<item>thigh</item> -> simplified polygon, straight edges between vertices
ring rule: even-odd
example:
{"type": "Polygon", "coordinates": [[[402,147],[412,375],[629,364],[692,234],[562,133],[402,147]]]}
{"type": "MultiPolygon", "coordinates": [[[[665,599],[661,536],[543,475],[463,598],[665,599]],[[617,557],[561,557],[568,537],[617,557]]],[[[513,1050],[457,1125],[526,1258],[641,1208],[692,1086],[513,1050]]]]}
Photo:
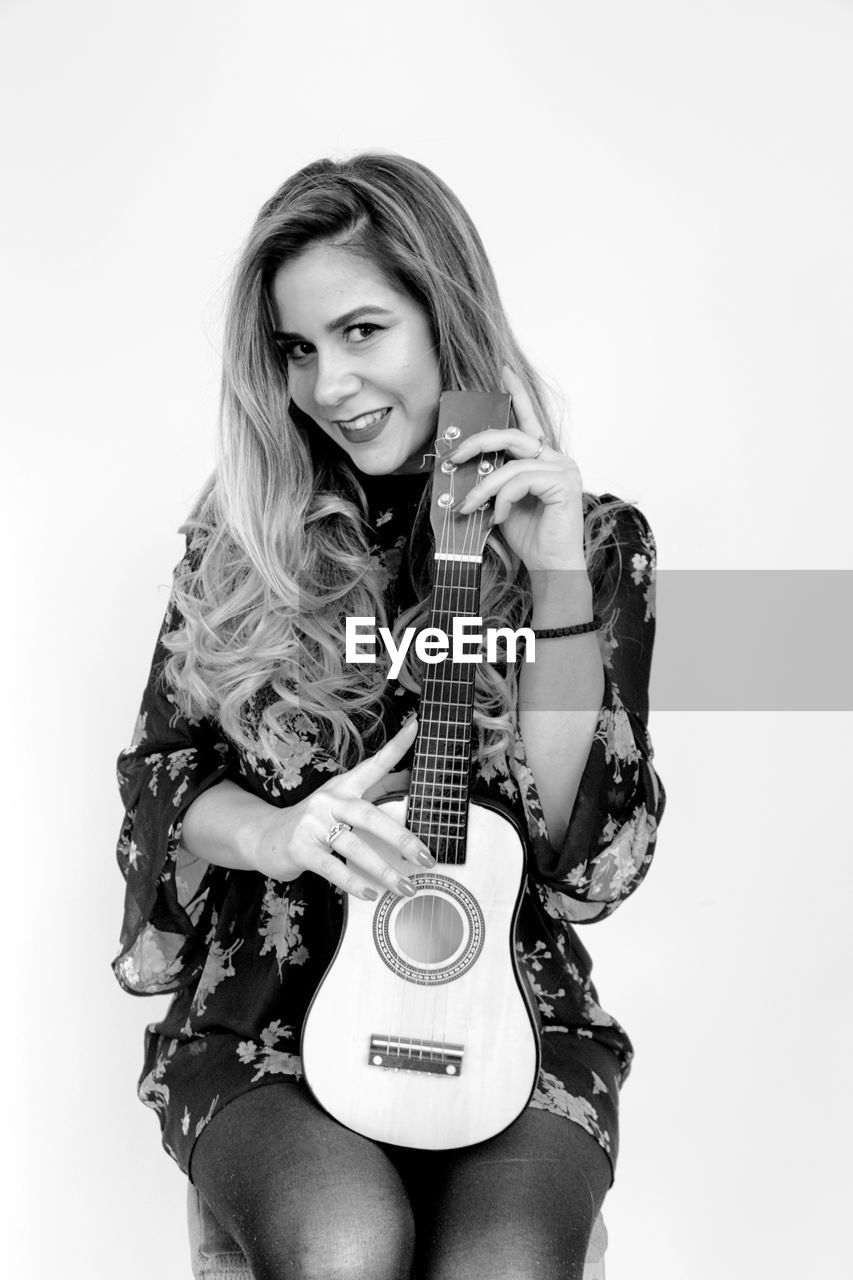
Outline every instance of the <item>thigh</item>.
{"type": "Polygon", "coordinates": [[[511,1127],[492,1140],[457,1152],[430,1154],[425,1161],[412,1152],[399,1161],[416,1212],[418,1225],[417,1280],[577,1280],[581,1280],[592,1227],[611,1182],[611,1165],[600,1145],[578,1125],[544,1111],[528,1108],[511,1127]]]}
{"type": "Polygon", "coordinates": [[[391,1161],[376,1144],[340,1126],[318,1107],[303,1084],[267,1084],[239,1097],[215,1114],[194,1145],[190,1177],[224,1228],[237,1240],[250,1262],[256,1280],[406,1280],[410,1273],[415,1228],[405,1188],[391,1161]]]}

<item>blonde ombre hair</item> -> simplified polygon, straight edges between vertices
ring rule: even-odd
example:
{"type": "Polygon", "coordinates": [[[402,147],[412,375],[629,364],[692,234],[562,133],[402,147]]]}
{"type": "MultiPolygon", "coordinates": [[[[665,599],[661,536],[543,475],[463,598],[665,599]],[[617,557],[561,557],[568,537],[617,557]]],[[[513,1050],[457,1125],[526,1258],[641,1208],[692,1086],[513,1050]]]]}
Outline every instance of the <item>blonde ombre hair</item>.
{"type": "MultiPolygon", "coordinates": [[[[549,444],[560,445],[541,382],[513,337],[480,236],[455,194],[425,166],[399,155],[366,153],[346,161],[318,160],[289,178],[261,209],[235,269],[226,316],[217,467],[182,530],[189,535],[190,551],[176,573],[174,598],[181,624],[167,634],[164,678],[185,715],[216,718],[230,739],[252,755],[272,762],[284,777],[306,749],[306,731],[320,730],[329,769],[351,765],[381,744],[384,667],[345,664],[342,644],[344,616],[372,616],[386,626],[380,570],[368,553],[365,495],[354,468],[289,398],[286,363],[276,346],[270,292],[277,269],[317,242],[330,242],[371,261],[393,285],[420,305],[432,326],[443,388],[488,391],[499,386],[502,363],[522,376],[549,444]]],[[[498,535],[486,544],[480,604],[485,626],[521,625],[531,605],[528,573],[498,535]]],[[[481,663],[476,669],[475,718],[480,760],[505,754],[515,731],[516,671],[481,663]]],[[[585,546],[593,579],[620,502],[600,504],[585,494],[585,546]]],[[[399,619],[395,630],[426,625],[429,583],[424,555],[417,603],[399,619]]],[[[423,546],[428,530],[429,486],[425,488],[411,536],[423,546]]],[[[399,678],[408,689],[420,691],[420,675],[411,650],[399,678]]]]}

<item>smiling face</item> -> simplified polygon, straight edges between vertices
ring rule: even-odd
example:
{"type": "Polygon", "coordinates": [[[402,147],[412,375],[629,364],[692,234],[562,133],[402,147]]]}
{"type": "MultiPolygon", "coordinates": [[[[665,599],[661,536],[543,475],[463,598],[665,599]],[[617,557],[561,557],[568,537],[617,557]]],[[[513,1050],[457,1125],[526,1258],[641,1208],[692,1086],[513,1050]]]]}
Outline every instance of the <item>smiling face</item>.
{"type": "Polygon", "coordinates": [[[272,295],[276,320],[276,342],[287,357],[289,391],[295,404],[346,452],[359,471],[376,475],[418,471],[434,437],[441,386],[439,366],[428,318],[419,304],[393,286],[373,263],[331,243],[314,243],[279,268],[273,280],[272,295]]]}

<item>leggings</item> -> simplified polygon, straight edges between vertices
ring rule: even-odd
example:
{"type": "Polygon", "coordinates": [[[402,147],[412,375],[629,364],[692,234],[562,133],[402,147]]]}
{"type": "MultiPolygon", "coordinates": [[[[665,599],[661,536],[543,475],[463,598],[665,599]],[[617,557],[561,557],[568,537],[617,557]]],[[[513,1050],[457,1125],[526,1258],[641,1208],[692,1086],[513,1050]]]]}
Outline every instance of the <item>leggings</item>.
{"type": "Polygon", "coordinates": [[[377,1143],[345,1129],[319,1108],[303,1083],[266,1084],[238,1097],[214,1115],[195,1142],[190,1177],[220,1222],[241,1246],[257,1280],[534,1280],[581,1280],[592,1227],[611,1181],[610,1161],[595,1140],[576,1124],[539,1109],[527,1109],[506,1131],[485,1142],[455,1151],[424,1152],[377,1143]]]}

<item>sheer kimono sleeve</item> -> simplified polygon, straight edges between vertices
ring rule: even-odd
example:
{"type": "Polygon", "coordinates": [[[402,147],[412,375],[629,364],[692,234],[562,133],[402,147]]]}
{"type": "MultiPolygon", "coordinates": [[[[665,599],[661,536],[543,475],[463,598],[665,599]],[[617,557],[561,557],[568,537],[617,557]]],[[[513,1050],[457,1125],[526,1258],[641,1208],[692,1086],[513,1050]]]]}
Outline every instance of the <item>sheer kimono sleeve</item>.
{"type": "Polygon", "coordinates": [[[162,679],[162,668],[169,655],[162,638],[182,624],[174,602],[171,598],[159,635],[131,746],[120,753],[117,763],[119,789],[125,812],[117,847],[117,859],[126,884],[120,951],[112,966],[121,987],[134,994],[157,994],[178,991],[193,979],[205,961],[205,941],[217,885],[223,870],[188,854],[180,845],[183,816],[195,798],[226,775],[236,753],[216,723],[184,717],[162,679]]]}
{"type": "Polygon", "coordinates": [[[535,878],[548,911],[577,924],[609,916],[641,884],[651,862],[667,795],[653,765],[654,752],[648,731],[650,670],[655,627],[656,548],[651,529],[641,512],[632,506],[617,513],[615,533],[621,548],[621,563],[615,547],[594,605],[602,621],[599,639],[604,667],[605,687],[596,729],[564,839],[557,848],[550,843],[532,775],[523,757],[523,743],[519,743],[513,770],[520,784],[526,811],[535,878]]]}

